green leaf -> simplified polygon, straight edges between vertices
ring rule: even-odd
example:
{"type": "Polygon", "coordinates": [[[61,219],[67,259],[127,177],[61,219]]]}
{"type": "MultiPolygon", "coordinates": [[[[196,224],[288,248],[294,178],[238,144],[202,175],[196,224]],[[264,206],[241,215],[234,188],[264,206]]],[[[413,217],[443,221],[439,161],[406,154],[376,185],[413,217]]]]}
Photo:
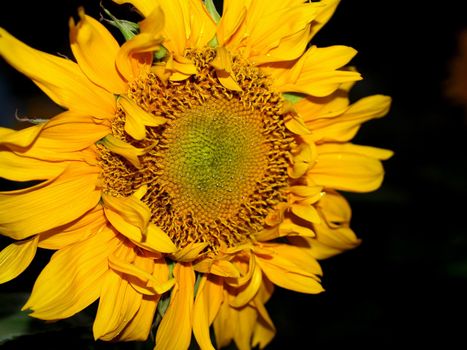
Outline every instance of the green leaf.
{"type": "Polygon", "coordinates": [[[298,102],[306,97],[306,95],[298,93],[295,93],[289,92],[287,93],[283,93],[282,95],[284,99],[294,104],[298,103],[298,102]]]}
{"type": "Polygon", "coordinates": [[[136,23],[130,21],[117,19],[117,18],[110,13],[101,3],[101,7],[105,13],[110,19],[103,18],[101,19],[120,30],[126,41],[130,40],[132,38],[137,34],[139,33],[139,25],[136,23]]]}
{"type": "Polygon", "coordinates": [[[213,0],[205,0],[205,5],[209,13],[216,24],[220,21],[221,17],[216,8],[213,2],[213,0]]]}

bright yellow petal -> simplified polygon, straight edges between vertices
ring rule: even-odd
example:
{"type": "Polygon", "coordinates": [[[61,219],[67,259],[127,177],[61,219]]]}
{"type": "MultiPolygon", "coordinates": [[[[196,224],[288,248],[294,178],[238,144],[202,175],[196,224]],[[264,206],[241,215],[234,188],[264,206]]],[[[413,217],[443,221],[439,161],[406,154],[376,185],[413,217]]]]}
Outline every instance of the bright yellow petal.
{"type": "Polygon", "coordinates": [[[85,15],[83,7],[78,9],[80,20],[76,26],[72,17],[70,20],[70,36],[71,48],[76,59],[81,69],[91,81],[104,88],[108,91],[115,94],[121,94],[125,93],[127,89],[127,85],[117,71],[115,64],[116,57],[120,47],[117,42],[107,29],[99,22],[90,16],[85,15]]]}
{"type": "Polygon", "coordinates": [[[254,298],[258,291],[261,285],[262,281],[262,276],[261,269],[256,265],[254,255],[252,255],[250,263],[254,265],[252,268],[253,272],[249,282],[245,287],[241,288],[236,296],[230,300],[230,305],[234,307],[242,307],[246,305],[254,298]]]}
{"type": "Polygon", "coordinates": [[[174,278],[169,280],[168,279],[160,278],[163,276],[155,276],[150,272],[146,271],[139,267],[135,264],[122,260],[117,257],[111,255],[109,258],[109,266],[114,270],[134,277],[140,281],[145,284],[144,288],[151,292],[146,295],[153,294],[151,295],[157,294],[161,295],[172,288],[175,282],[174,278]]]}
{"type": "Polygon", "coordinates": [[[90,155],[86,153],[77,153],[91,147],[110,132],[110,126],[107,121],[100,121],[88,116],[83,116],[75,112],[70,111],[66,111],[49,120],[44,126],[38,138],[27,148],[20,149],[15,147],[10,148],[18,154],[24,156],[50,161],[77,160],[96,163],[96,159],[92,160],[88,159],[90,155]]]}
{"type": "Polygon", "coordinates": [[[359,129],[361,124],[369,120],[381,117],[387,114],[390,108],[391,98],[387,96],[379,95],[376,95],[363,98],[353,104],[342,114],[333,118],[326,118],[313,120],[307,123],[308,127],[312,130],[314,139],[320,142],[346,142],[353,138],[359,129]]]}
{"type": "Polygon", "coordinates": [[[216,316],[214,320],[213,325],[215,336],[216,344],[218,348],[222,348],[228,346],[231,342],[234,336],[236,328],[238,327],[237,316],[233,308],[229,306],[228,299],[228,295],[226,291],[224,291],[223,301],[216,316]]]}
{"type": "Polygon", "coordinates": [[[3,177],[18,181],[49,179],[56,177],[70,165],[70,161],[83,161],[89,164],[97,163],[94,151],[94,143],[109,133],[110,127],[103,121],[98,122],[91,117],[85,117],[69,110],[58,115],[41,125],[11,133],[7,133],[5,128],[5,142],[0,148],[0,165],[3,177]],[[24,135],[27,141],[27,133],[32,134],[38,130],[41,132],[30,142],[21,142],[21,136],[24,135]],[[7,148],[12,151],[2,151],[7,148]]]}
{"type": "Polygon", "coordinates": [[[36,140],[45,124],[41,124],[19,130],[15,130],[7,128],[0,127],[0,145],[6,147],[17,146],[15,147],[25,148],[29,146],[36,140]]]}
{"type": "Polygon", "coordinates": [[[274,84],[281,92],[296,92],[321,97],[329,95],[339,88],[341,84],[354,81],[361,80],[360,73],[350,70],[338,70],[349,62],[355,55],[356,51],[349,47],[336,45],[324,48],[311,47],[292,67],[284,67],[284,69],[271,69],[269,72],[275,77],[274,84]]]}
{"type": "Polygon", "coordinates": [[[68,169],[56,179],[25,189],[0,193],[0,230],[3,234],[16,240],[20,240],[41,232],[69,223],[82,215],[89,210],[95,207],[100,198],[100,192],[96,187],[98,175],[98,169],[91,167],[73,168],[68,169]]]}
{"type": "Polygon", "coordinates": [[[321,199],[317,205],[325,220],[328,224],[332,225],[336,225],[349,224],[351,217],[351,209],[349,204],[347,200],[340,194],[334,191],[327,191],[321,199]]]}
{"type": "Polygon", "coordinates": [[[302,201],[302,202],[292,205],[292,211],[295,215],[304,220],[313,223],[320,223],[321,220],[317,211],[314,207],[314,206],[309,203],[306,202],[308,201],[302,201]]]}
{"type": "Polygon", "coordinates": [[[298,178],[304,175],[312,165],[316,157],[316,153],[314,145],[310,144],[302,143],[297,149],[297,153],[293,156],[292,160],[292,164],[288,171],[289,176],[294,179],[298,178]]]}
{"type": "MultiPolygon", "coordinates": [[[[308,30],[309,25],[316,15],[318,11],[312,6],[306,3],[292,8],[283,8],[273,12],[269,12],[258,18],[258,22],[250,24],[251,33],[248,39],[248,46],[250,46],[250,58],[257,64],[274,61],[275,60],[270,54],[271,50],[277,48],[276,54],[282,56],[280,60],[291,60],[295,59],[302,54],[308,41],[308,30]],[[305,33],[297,36],[301,41],[299,44],[302,49],[289,52],[284,51],[280,46],[281,41],[286,38],[297,33],[305,33]]],[[[296,41],[297,37],[292,38],[296,41]]],[[[267,2],[263,3],[268,6],[267,2]]]]}
{"type": "Polygon", "coordinates": [[[130,321],[120,334],[118,337],[118,340],[127,341],[145,341],[150,333],[153,323],[153,319],[155,314],[158,301],[160,297],[159,295],[151,296],[143,295],[141,302],[140,307],[136,314],[130,321]]]}
{"type": "Polygon", "coordinates": [[[154,35],[155,34],[142,33],[135,36],[123,44],[117,54],[116,63],[118,70],[125,80],[129,82],[133,81],[141,76],[143,72],[147,72],[152,64],[153,52],[160,48],[162,38],[154,35]]]}
{"type": "Polygon", "coordinates": [[[132,100],[124,96],[122,96],[116,100],[124,111],[126,116],[124,128],[127,134],[128,134],[136,140],[141,140],[145,138],[146,132],[146,126],[151,126],[153,127],[161,125],[167,122],[167,119],[163,118],[164,117],[155,116],[145,111],[140,107],[132,100]]]}
{"type": "Polygon", "coordinates": [[[317,275],[321,274],[321,270],[318,263],[306,249],[284,244],[263,244],[263,248],[255,248],[255,252],[257,257],[257,261],[265,275],[276,285],[299,292],[315,294],[323,291],[323,289],[318,281],[317,275]]]}
{"type": "Polygon", "coordinates": [[[272,321],[268,314],[268,313],[262,302],[256,299],[254,302],[255,307],[258,313],[258,318],[254,328],[253,336],[252,341],[252,347],[259,346],[260,349],[264,349],[271,341],[275,335],[276,330],[272,321]]]}
{"type": "Polygon", "coordinates": [[[204,249],[208,246],[208,243],[204,242],[200,242],[198,243],[191,243],[184,247],[176,251],[175,253],[171,254],[171,257],[173,257],[173,260],[183,262],[190,262],[200,257],[200,255],[204,249]]]}
{"type": "Polygon", "coordinates": [[[232,65],[233,60],[231,55],[229,51],[224,47],[218,47],[216,50],[216,55],[210,64],[216,69],[216,74],[219,81],[223,86],[230,90],[237,91],[242,91],[240,87],[237,83],[235,75],[233,74],[232,65]]]}
{"type": "Polygon", "coordinates": [[[222,279],[210,276],[208,280],[205,274],[201,280],[196,297],[193,310],[193,332],[197,342],[201,349],[202,350],[215,350],[211,342],[209,329],[221,305],[223,294],[223,288],[222,279]]]}
{"type": "Polygon", "coordinates": [[[141,165],[138,157],[146,153],[146,150],[137,148],[126,142],[116,137],[111,134],[109,134],[100,142],[112,152],[122,156],[126,159],[133,165],[138,169],[141,165]]]}
{"type": "Polygon", "coordinates": [[[14,181],[48,180],[57,177],[69,165],[66,163],[48,162],[32,158],[24,157],[18,155],[10,151],[0,151],[0,176],[6,179],[14,181]]]}
{"type": "Polygon", "coordinates": [[[35,255],[39,236],[37,235],[25,240],[16,242],[9,245],[0,252],[0,284],[7,282],[15,278],[19,275],[29,266],[35,255]]]}
{"type": "Polygon", "coordinates": [[[217,39],[220,46],[234,47],[240,43],[243,37],[243,31],[239,34],[235,44],[231,43],[231,38],[236,32],[238,33],[240,27],[244,22],[247,12],[246,1],[232,0],[223,0],[223,7],[222,16],[218,24],[217,29],[217,39]]]}
{"type": "Polygon", "coordinates": [[[4,30],[0,28],[0,56],[4,57],[6,61],[19,71],[27,76],[32,80],[55,102],[64,108],[101,118],[111,119],[114,115],[115,107],[115,103],[113,95],[89,81],[77,64],[67,59],[47,54],[29,47],[16,39],[4,30]]]}
{"type": "Polygon", "coordinates": [[[190,344],[192,329],[193,306],[195,275],[193,269],[190,264],[177,263],[174,268],[174,276],[177,282],[171,293],[171,298],[169,306],[160,324],[156,335],[155,350],[163,350],[167,349],[180,350],[187,350],[190,344]],[[173,333],[176,328],[176,334],[173,333]]]}
{"type": "Polygon", "coordinates": [[[257,313],[255,309],[249,306],[243,308],[238,310],[235,310],[237,314],[237,325],[234,336],[234,340],[238,350],[251,350],[251,341],[253,333],[257,318],[257,313]]]}
{"type": "Polygon", "coordinates": [[[134,243],[155,252],[171,253],[176,251],[176,247],[171,241],[169,237],[159,228],[149,222],[151,215],[149,207],[134,195],[127,197],[115,197],[103,193],[102,198],[106,217],[115,229],[134,243]]]}
{"type": "Polygon", "coordinates": [[[55,320],[69,317],[84,309],[92,303],[99,297],[104,280],[105,273],[108,269],[107,258],[121,243],[110,230],[103,230],[88,239],[58,251],[53,255],[50,261],[42,271],[36,281],[29,299],[22,310],[30,309],[34,311],[29,316],[48,320],[55,320]]]}
{"type": "Polygon", "coordinates": [[[206,7],[202,1],[196,0],[189,0],[190,12],[189,10],[191,31],[187,46],[191,48],[202,48],[206,47],[208,43],[214,36],[216,32],[216,25],[215,23],[207,11],[206,7]]]}
{"type": "MultiPolygon", "coordinates": [[[[279,237],[288,236],[293,236],[297,235],[309,237],[315,237],[315,232],[311,229],[309,224],[305,222],[297,220],[294,218],[286,217],[283,221],[279,226],[279,237]]],[[[263,241],[265,239],[260,239],[263,241]]]]}
{"type": "Polygon", "coordinates": [[[142,295],[133,289],[126,279],[109,269],[106,274],[102,277],[103,282],[100,294],[99,303],[93,327],[94,338],[108,341],[117,338],[127,324],[135,315],[141,305],[142,295]]]}
{"type": "Polygon", "coordinates": [[[175,0],[171,1],[161,0],[154,0],[154,3],[160,6],[166,18],[167,18],[163,32],[165,38],[164,45],[168,50],[178,56],[184,56],[185,49],[187,46],[187,40],[191,37],[190,15],[189,2],[185,0],[175,0]]]}
{"type": "Polygon", "coordinates": [[[193,265],[195,271],[200,272],[206,274],[212,274],[217,276],[237,278],[240,277],[240,272],[233,263],[227,260],[205,258],[198,262],[193,265]]]}
{"type": "Polygon", "coordinates": [[[392,155],[392,152],[371,147],[358,146],[349,144],[328,144],[330,143],[318,147],[318,158],[314,167],[308,172],[307,177],[312,183],[326,187],[340,190],[356,192],[366,192],[376,190],[381,184],[383,179],[384,171],[380,159],[386,159],[392,155]]]}
{"type": "Polygon", "coordinates": [[[69,224],[51,229],[40,234],[40,240],[38,246],[41,248],[57,250],[86,239],[97,232],[106,225],[107,221],[104,215],[102,206],[99,203],[97,206],[69,224]]]}
{"type": "Polygon", "coordinates": [[[334,13],[340,1],[341,0],[320,0],[322,1],[311,3],[317,7],[318,13],[314,20],[312,25],[310,29],[309,40],[311,40],[318,31],[327,23],[334,13]]]}

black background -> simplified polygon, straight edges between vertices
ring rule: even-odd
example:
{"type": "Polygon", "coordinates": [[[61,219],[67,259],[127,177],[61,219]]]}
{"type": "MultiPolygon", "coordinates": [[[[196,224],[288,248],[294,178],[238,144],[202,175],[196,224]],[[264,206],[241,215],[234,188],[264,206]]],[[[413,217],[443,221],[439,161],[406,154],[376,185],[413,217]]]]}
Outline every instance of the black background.
{"type": "MultiPolygon", "coordinates": [[[[326,292],[316,296],[304,295],[279,289],[267,306],[279,332],[269,349],[329,347],[334,346],[372,346],[379,348],[408,345],[424,346],[440,340],[446,348],[453,348],[455,343],[464,344],[467,308],[467,237],[465,217],[465,198],[467,194],[466,137],[467,115],[444,96],[444,88],[452,57],[456,54],[458,32],[467,26],[467,17],[461,9],[462,1],[431,5],[425,1],[396,2],[385,0],[377,1],[342,0],[335,15],[313,41],[319,47],[337,44],[354,47],[360,52],[352,62],[365,78],[352,91],[353,99],[379,93],[393,96],[393,106],[387,117],[365,124],[354,142],[395,150],[395,156],[385,163],[386,177],[383,187],[379,191],[368,194],[347,194],[353,209],[352,226],[364,243],[356,249],[322,262],[324,273],[323,282],[326,292]]],[[[77,14],[76,8],[82,4],[90,15],[99,18],[99,1],[48,1],[9,2],[10,8],[0,12],[0,25],[27,44],[47,52],[68,54],[68,18],[77,14]]],[[[58,110],[28,80],[0,61],[0,97],[1,125],[18,127],[14,119],[15,111],[20,115],[48,116],[58,110]]],[[[46,253],[40,252],[37,261],[21,277],[0,287],[0,292],[27,292],[47,257],[46,253]]],[[[57,337],[55,344],[74,346],[70,339],[57,337]]],[[[118,7],[106,2],[113,11],[118,7]]],[[[118,345],[101,345],[110,348],[118,345]]]]}

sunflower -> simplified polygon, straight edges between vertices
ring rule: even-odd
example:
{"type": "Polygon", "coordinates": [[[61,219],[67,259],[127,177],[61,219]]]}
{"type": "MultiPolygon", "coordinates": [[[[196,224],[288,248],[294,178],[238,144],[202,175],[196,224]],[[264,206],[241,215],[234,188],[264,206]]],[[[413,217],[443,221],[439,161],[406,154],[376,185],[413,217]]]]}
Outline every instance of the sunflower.
{"type": "Polygon", "coordinates": [[[150,334],[155,334],[155,349],[188,349],[193,334],[201,349],[221,348],[234,341],[239,349],[265,348],[276,332],[265,306],[276,286],[311,295],[322,291],[318,261],[359,245],[359,240],[350,228],[350,207],[339,191],[369,192],[378,188],[384,175],[381,161],[391,157],[391,151],[349,143],[363,122],[387,114],[391,98],[378,94],[350,104],[347,92],[362,76],[348,65],[357,51],[345,46],[317,47],[308,43],[333,14],[338,0],[312,2],[301,0],[225,0],[221,17],[211,1],[189,0],[114,0],[119,4],[129,2],[143,16],[139,23],[125,27],[129,22],[110,20],[124,32],[125,40],[121,46],[103,25],[79,9],[79,21],[70,20],[70,42],[75,61],[34,50],[0,28],[0,55],[19,71],[27,76],[65,111],[45,121],[18,131],[1,127],[0,158],[1,177],[15,182],[36,181],[31,187],[0,193],[0,232],[14,241],[0,252],[0,283],[8,282],[23,272],[34,258],[37,247],[56,251],[37,279],[23,310],[31,310],[30,316],[46,320],[69,318],[98,300],[93,332],[96,340],[146,340],[150,334]]]}

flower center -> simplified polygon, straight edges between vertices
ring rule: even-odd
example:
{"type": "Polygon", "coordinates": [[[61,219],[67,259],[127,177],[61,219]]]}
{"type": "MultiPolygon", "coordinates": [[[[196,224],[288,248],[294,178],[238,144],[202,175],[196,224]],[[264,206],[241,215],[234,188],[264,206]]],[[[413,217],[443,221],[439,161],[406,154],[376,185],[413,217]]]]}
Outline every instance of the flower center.
{"type": "Polygon", "coordinates": [[[163,229],[180,249],[191,243],[208,242],[208,251],[215,252],[222,247],[231,247],[253,240],[256,234],[266,228],[265,219],[281,203],[286,201],[285,189],[288,184],[287,168],[294,139],[291,133],[285,128],[282,113],[282,100],[279,94],[271,91],[269,79],[256,68],[239,58],[235,58],[232,67],[242,92],[230,91],[218,82],[215,70],[210,64],[216,55],[213,49],[188,52],[187,57],[191,58],[197,67],[198,73],[181,82],[161,81],[153,72],[131,83],[128,95],[142,108],[152,114],[166,118],[169,122],[157,127],[146,127],[146,138],[141,141],[133,140],[124,130],[126,117],[124,110],[119,110],[112,124],[112,132],[115,136],[136,147],[149,150],[140,157],[141,168],[136,168],[127,160],[98,144],[102,169],[103,191],[115,196],[129,196],[145,184],[148,189],[142,200],[152,211],[151,221],[163,229]]]}
{"type": "Polygon", "coordinates": [[[169,124],[164,134],[165,149],[160,160],[162,171],[160,179],[173,201],[173,208],[184,216],[194,216],[206,223],[212,223],[217,219],[228,219],[234,216],[248,197],[254,193],[256,183],[261,181],[267,167],[267,141],[262,133],[262,127],[259,114],[252,115],[234,100],[214,100],[189,110],[169,124]]]}

